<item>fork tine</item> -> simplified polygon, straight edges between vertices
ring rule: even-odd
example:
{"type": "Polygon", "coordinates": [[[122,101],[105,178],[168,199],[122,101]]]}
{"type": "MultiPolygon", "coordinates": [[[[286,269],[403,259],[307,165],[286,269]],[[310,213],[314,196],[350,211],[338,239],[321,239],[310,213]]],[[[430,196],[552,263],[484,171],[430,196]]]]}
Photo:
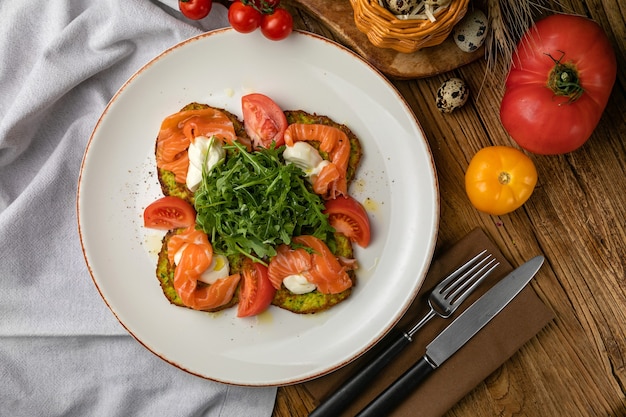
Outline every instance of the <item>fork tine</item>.
{"type": "Polygon", "coordinates": [[[448,286],[452,282],[461,274],[465,272],[474,262],[487,252],[486,249],[476,255],[471,259],[451,273],[447,277],[442,280],[438,286],[440,288],[444,288],[448,286]]]}
{"type": "Polygon", "coordinates": [[[463,302],[481,282],[483,282],[487,277],[500,263],[493,258],[479,270],[461,285],[452,292],[449,296],[451,299],[450,304],[459,304],[463,302]]]}
{"type": "MultiPolygon", "coordinates": [[[[473,291],[499,264],[494,257],[492,258],[470,277],[462,282],[460,285],[453,289],[447,297],[451,299],[450,304],[462,303],[473,291]]],[[[490,255],[477,264],[472,270],[468,271],[465,275],[468,275],[484,262],[492,256],[490,255]]]]}
{"type": "Polygon", "coordinates": [[[451,316],[458,307],[458,304],[465,300],[471,293],[499,264],[493,256],[485,250],[478,254],[444,278],[431,292],[428,297],[428,302],[430,309],[412,328],[405,333],[407,339],[410,341],[412,336],[427,322],[437,315],[442,318],[447,318],[451,316]],[[493,258],[486,264],[484,263],[493,258]]]}
{"type": "MultiPolygon", "coordinates": [[[[459,267],[442,280],[440,282],[434,290],[440,294],[443,294],[444,292],[449,291],[450,287],[463,280],[467,275],[472,273],[475,270],[476,266],[475,264],[477,260],[487,252],[487,250],[483,250],[465,263],[459,267]],[[459,277],[462,273],[463,275],[459,277]]],[[[487,258],[491,256],[491,254],[487,254],[487,258]]],[[[479,265],[483,260],[478,262],[479,265]]]]}
{"type": "Polygon", "coordinates": [[[483,275],[480,274],[496,261],[489,252],[486,256],[479,260],[487,251],[483,250],[451,274],[438,285],[437,292],[450,304],[457,302],[462,302],[476,286],[482,282],[486,277],[499,263],[496,264],[483,275]],[[483,265],[488,259],[492,259],[487,265],[483,265]],[[465,297],[460,297],[466,293],[465,297]],[[455,300],[458,296],[459,300],[455,300]]]}
{"type": "MultiPolygon", "coordinates": [[[[477,262],[468,270],[464,272],[462,276],[458,277],[452,282],[445,286],[440,293],[445,295],[445,299],[451,298],[455,294],[461,291],[471,283],[477,276],[477,271],[482,270],[483,264],[493,257],[489,252],[485,257],[481,259],[477,262]]],[[[496,259],[492,259],[493,262],[496,259]]],[[[472,259],[477,259],[476,257],[472,259]]]]}

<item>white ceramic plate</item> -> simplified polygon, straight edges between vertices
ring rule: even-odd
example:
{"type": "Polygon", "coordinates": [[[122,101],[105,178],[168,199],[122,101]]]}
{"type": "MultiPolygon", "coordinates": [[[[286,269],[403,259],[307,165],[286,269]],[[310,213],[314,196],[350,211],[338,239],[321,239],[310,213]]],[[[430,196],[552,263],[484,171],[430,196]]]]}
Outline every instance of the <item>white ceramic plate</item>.
{"type": "Polygon", "coordinates": [[[94,282],[107,305],[128,332],[153,353],[183,370],[210,379],[238,385],[282,385],[301,382],[329,373],[361,355],[387,333],[402,316],[420,289],[434,251],[439,217],[439,199],[437,181],[431,153],[418,122],[398,91],[377,71],[347,49],[316,35],[298,32],[281,42],[266,41],[260,34],[242,34],[226,29],[199,35],[164,52],[141,69],[123,85],[105,109],[89,141],[82,166],[78,191],[78,218],[82,247],[94,282]],[[326,312],[314,315],[297,315],[274,307],[257,317],[237,319],[235,308],[214,315],[169,305],[155,275],[156,256],[162,234],[143,228],[142,210],[161,195],[155,173],[153,150],[162,119],[193,100],[228,109],[241,117],[240,97],[255,91],[271,96],[283,109],[300,109],[327,115],[348,126],[359,136],[365,152],[350,193],[367,207],[372,225],[372,243],[367,249],[355,248],[359,262],[358,283],[349,299],[326,312]]]}

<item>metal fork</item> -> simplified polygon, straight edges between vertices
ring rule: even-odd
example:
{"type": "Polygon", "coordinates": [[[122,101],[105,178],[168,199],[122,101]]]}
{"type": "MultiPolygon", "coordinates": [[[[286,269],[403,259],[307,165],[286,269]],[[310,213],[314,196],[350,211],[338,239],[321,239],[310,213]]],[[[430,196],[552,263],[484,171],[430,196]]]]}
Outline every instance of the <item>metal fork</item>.
{"type": "Polygon", "coordinates": [[[349,379],[335,392],[328,397],[311,413],[309,417],[335,416],[339,415],[382,369],[413,340],[415,333],[434,317],[448,318],[457,310],[459,306],[499,264],[493,256],[484,250],[462,265],[445,278],[433,289],[428,298],[429,312],[413,326],[394,341],[380,354],[349,379]]]}
{"type": "Polygon", "coordinates": [[[487,250],[484,250],[464,264],[445,278],[433,289],[428,298],[428,302],[430,309],[426,315],[409,330],[402,335],[410,341],[414,334],[436,315],[442,318],[449,318],[456,310],[469,296],[478,286],[499,264],[491,254],[486,254],[487,250]]]}

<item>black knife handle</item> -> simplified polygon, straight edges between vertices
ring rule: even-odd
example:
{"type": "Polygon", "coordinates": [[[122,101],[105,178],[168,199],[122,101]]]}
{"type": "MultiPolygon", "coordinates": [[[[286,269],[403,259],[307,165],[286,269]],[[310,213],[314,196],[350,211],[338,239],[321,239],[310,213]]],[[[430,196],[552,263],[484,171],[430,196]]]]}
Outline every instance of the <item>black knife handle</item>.
{"type": "Polygon", "coordinates": [[[358,413],[356,417],[378,417],[387,415],[405,399],[435,368],[427,362],[425,358],[422,358],[391,385],[380,394],[362,410],[358,413]]]}
{"type": "Polygon", "coordinates": [[[369,363],[362,368],[346,382],[340,388],[321,403],[308,417],[336,417],[357,397],[390,361],[410,343],[411,339],[404,333],[389,346],[369,363]]]}

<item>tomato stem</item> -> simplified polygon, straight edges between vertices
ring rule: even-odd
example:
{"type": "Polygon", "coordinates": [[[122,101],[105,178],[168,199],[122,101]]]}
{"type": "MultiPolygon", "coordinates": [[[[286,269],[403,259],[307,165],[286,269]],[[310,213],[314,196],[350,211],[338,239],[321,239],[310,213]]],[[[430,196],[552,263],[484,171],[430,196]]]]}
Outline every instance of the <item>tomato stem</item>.
{"type": "Polygon", "coordinates": [[[572,103],[579,99],[583,94],[584,90],[580,83],[578,72],[575,66],[571,63],[562,63],[561,61],[565,53],[560,51],[562,54],[560,58],[556,59],[551,55],[546,53],[553,61],[555,65],[548,77],[547,86],[553,91],[556,96],[563,96],[568,97],[567,104],[572,103]]]}
{"type": "Polygon", "coordinates": [[[498,178],[499,183],[503,185],[507,185],[511,180],[511,177],[510,173],[504,171],[499,173],[498,178]]]}
{"type": "Polygon", "coordinates": [[[256,0],[240,0],[244,5],[251,6],[262,14],[273,14],[280,1],[256,0]]]}

